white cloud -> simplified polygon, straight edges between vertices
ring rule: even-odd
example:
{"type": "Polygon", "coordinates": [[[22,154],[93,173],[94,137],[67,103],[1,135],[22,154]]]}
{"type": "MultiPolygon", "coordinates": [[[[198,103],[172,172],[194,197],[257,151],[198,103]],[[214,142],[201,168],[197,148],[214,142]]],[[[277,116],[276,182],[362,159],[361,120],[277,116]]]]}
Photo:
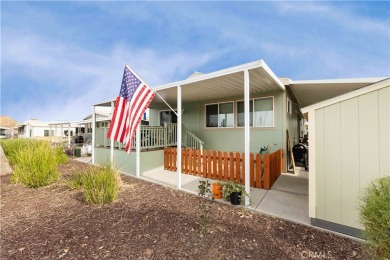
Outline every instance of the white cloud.
{"type": "Polygon", "coordinates": [[[90,113],[92,104],[113,99],[118,95],[124,66],[126,63],[133,68],[151,85],[166,83],[176,80],[178,76],[186,77],[199,67],[212,59],[217,53],[207,53],[199,54],[182,52],[164,53],[149,49],[131,48],[122,44],[115,45],[108,53],[95,53],[37,35],[24,33],[24,37],[20,38],[20,32],[6,31],[7,37],[2,49],[3,68],[14,68],[15,72],[5,69],[5,77],[15,77],[9,73],[23,73],[33,80],[32,84],[28,87],[40,92],[39,101],[27,97],[23,99],[23,105],[14,103],[4,107],[2,113],[13,113],[18,120],[24,120],[34,117],[44,120],[79,120],[90,113]],[[50,81],[54,83],[49,87],[57,87],[55,91],[47,88],[50,81]]]}

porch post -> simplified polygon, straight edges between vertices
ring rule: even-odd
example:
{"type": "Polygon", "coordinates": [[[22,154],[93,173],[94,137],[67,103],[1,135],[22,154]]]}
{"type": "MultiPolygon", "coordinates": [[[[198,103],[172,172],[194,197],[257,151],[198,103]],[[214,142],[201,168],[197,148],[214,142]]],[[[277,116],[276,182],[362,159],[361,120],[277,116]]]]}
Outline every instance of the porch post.
{"type": "MultiPolygon", "coordinates": [[[[113,165],[114,161],[114,140],[115,139],[111,138],[110,149],[110,160],[111,166],[113,165]]],[[[114,103],[112,100],[111,105],[111,113],[113,116],[114,107],[114,103]]]]}
{"type": "Polygon", "coordinates": [[[245,196],[245,206],[249,206],[250,202],[250,164],[249,166],[250,158],[250,115],[249,84],[249,72],[246,68],[246,70],[244,70],[244,103],[245,109],[244,107],[245,113],[245,131],[244,129],[245,137],[245,186],[245,190],[248,195],[249,196],[245,196]]]}
{"type": "MultiPolygon", "coordinates": [[[[96,118],[95,109],[95,105],[93,105],[92,108],[92,164],[95,164],[95,142],[96,124],[96,118]]],[[[76,126],[75,131],[77,128],[76,126]]]]}
{"type": "Polygon", "coordinates": [[[177,172],[178,178],[177,189],[181,189],[182,181],[181,175],[182,159],[181,145],[182,143],[182,108],[181,91],[181,87],[179,84],[177,87],[177,172]]]}
{"type": "Polygon", "coordinates": [[[67,137],[68,144],[68,148],[70,148],[70,129],[71,125],[69,122],[68,129],[68,137],[67,135],[68,139],[67,137]]]}
{"type": "Polygon", "coordinates": [[[141,142],[141,122],[139,122],[136,132],[136,177],[140,177],[140,160],[141,142]]]}

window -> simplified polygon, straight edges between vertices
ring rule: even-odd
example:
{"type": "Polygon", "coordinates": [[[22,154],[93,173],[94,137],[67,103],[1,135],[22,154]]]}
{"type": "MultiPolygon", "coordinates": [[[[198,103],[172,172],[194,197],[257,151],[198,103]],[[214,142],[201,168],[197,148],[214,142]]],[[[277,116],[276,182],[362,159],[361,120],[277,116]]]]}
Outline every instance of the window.
{"type": "Polygon", "coordinates": [[[164,126],[165,123],[177,123],[177,115],[172,111],[169,110],[165,111],[160,111],[159,117],[160,119],[160,126],[164,126]]]}
{"type": "MultiPolygon", "coordinates": [[[[261,98],[250,100],[250,127],[274,127],[274,118],[273,97],[268,97],[266,98],[261,98]]],[[[237,101],[237,127],[244,127],[245,125],[244,101],[237,101]]]]}
{"type": "Polygon", "coordinates": [[[287,97],[287,113],[291,115],[292,113],[292,104],[291,100],[287,97]]]}
{"type": "Polygon", "coordinates": [[[233,102],[224,102],[226,103],[222,103],[212,104],[206,105],[206,127],[219,127],[223,128],[228,127],[234,127],[234,115],[233,102]]]}
{"type": "MultiPolygon", "coordinates": [[[[238,101],[237,104],[237,126],[240,127],[244,127],[245,125],[245,114],[244,101],[238,101]]],[[[249,114],[250,120],[250,126],[254,127],[253,126],[253,100],[250,100],[250,116],[249,114]]]]}
{"type": "Polygon", "coordinates": [[[48,131],[50,130],[44,130],[44,135],[45,137],[50,136],[54,136],[54,130],[48,131]]]}

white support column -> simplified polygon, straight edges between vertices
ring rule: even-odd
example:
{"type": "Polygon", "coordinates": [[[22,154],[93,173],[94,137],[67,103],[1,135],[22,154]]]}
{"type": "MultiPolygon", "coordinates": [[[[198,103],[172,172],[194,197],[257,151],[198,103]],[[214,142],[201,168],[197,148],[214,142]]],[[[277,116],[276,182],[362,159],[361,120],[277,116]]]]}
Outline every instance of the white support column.
{"type": "Polygon", "coordinates": [[[249,206],[250,202],[250,147],[250,103],[249,96],[250,98],[249,89],[249,72],[248,70],[244,70],[244,103],[245,127],[244,131],[245,135],[245,184],[245,190],[248,195],[249,196],[245,196],[245,206],[249,206]]]}
{"type": "Polygon", "coordinates": [[[96,136],[95,138],[96,130],[96,118],[95,107],[93,104],[92,109],[92,164],[95,164],[95,142],[96,136]]]}
{"type": "MultiPolygon", "coordinates": [[[[110,147],[110,160],[111,166],[113,165],[114,161],[114,140],[115,139],[111,138],[110,147]]],[[[111,105],[111,115],[113,115],[114,107],[114,103],[112,100],[111,105]]]]}
{"type": "Polygon", "coordinates": [[[140,160],[141,142],[141,122],[140,122],[137,128],[136,133],[136,177],[140,177],[140,160]]]}
{"type": "Polygon", "coordinates": [[[63,124],[61,124],[61,128],[60,139],[60,144],[64,143],[63,142],[63,137],[64,133],[63,128],[63,124]]]}
{"type": "Polygon", "coordinates": [[[308,139],[310,149],[309,150],[309,161],[310,163],[308,177],[309,175],[309,217],[312,218],[316,218],[316,191],[315,187],[316,182],[316,178],[315,171],[316,165],[315,148],[316,150],[315,143],[315,110],[313,110],[308,112],[308,123],[309,123],[308,127],[309,141],[308,139]]]}
{"type": "Polygon", "coordinates": [[[70,144],[71,140],[70,135],[70,130],[71,124],[69,124],[68,127],[68,137],[67,135],[68,139],[67,137],[68,141],[68,148],[70,148],[70,144]]]}
{"type": "Polygon", "coordinates": [[[52,139],[54,138],[52,138],[51,129],[51,124],[49,127],[49,131],[50,143],[52,143],[52,139]]]}
{"type": "Polygon", "coordinates": [[[177,172],[178,178],[177,189],[181,189],[182,181],[182,175],[181,177],[182,171],[182,155],[181,151],[182,137],[182,108],[181,91],[181,87],[179,84],[177,87],[177,172]]]}

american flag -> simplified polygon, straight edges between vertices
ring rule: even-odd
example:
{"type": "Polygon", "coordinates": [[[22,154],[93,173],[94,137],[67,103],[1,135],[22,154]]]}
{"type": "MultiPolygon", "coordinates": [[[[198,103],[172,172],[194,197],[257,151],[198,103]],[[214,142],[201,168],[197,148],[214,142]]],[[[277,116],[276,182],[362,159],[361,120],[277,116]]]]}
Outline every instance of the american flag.
{"type": "Polygon", "coordinates": [[[126,65],[124,71],[121,88],[119,95],[116,99],[115,106],[107,137],[126,144],[126,152],[130,154],[133,137],[144,113],[155,95],[152,89],[144,82],[137,75],[131,68],[126,65]]]}

